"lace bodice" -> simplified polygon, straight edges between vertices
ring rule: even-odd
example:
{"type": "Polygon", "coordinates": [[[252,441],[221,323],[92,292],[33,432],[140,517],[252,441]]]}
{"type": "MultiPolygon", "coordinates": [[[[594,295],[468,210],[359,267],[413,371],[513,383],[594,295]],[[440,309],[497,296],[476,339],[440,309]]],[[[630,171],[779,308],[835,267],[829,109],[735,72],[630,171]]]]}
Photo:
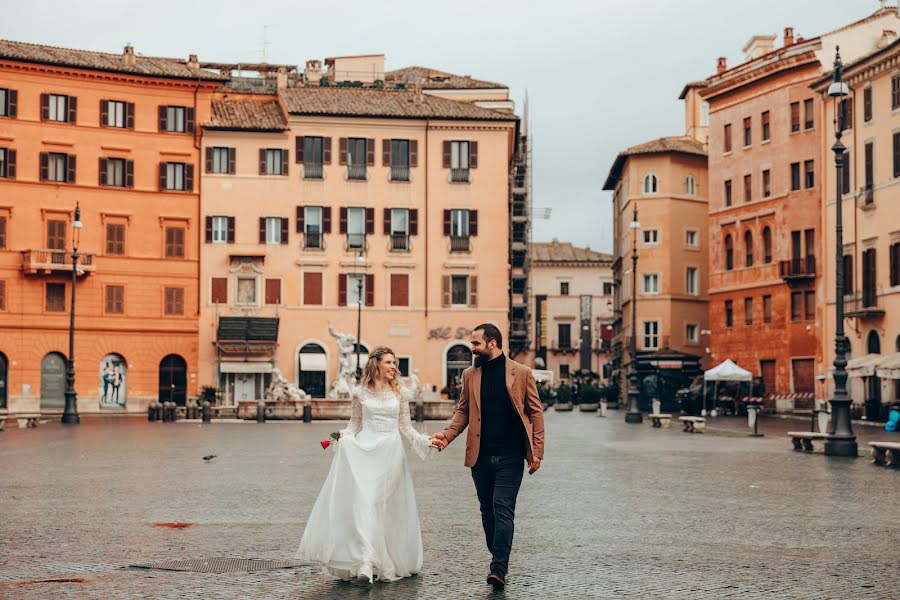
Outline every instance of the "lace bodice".
{"type": "Polygon", "coordinates": [[[347,427],[342,431],[343,435],[356,435],[362,431],[378,435],[390,434],[399,431],[420,458],[424,458],[430,445],[430,437],[415,430],[411,422],[408,393],[404,390],[402,397],[389,388],[378,393],[363,387],[357,387],[352,390],[351,401],[351,418],[347,427]]]}

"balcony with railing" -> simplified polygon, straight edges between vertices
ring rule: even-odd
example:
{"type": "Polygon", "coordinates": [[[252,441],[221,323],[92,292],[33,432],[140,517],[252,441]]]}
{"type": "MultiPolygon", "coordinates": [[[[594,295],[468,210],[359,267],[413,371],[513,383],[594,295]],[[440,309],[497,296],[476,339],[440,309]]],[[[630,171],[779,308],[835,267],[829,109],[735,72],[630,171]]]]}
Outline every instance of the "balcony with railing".
{"type": "Polygon", "coordinates": [[[367,167],[365,164],[359,165],[347,164],[347,178],[350,180],[367,180],[367,167]]]}
{"type": "Polygon", "coordinates": [[[878,319],[884,317],[885,313],[881,298],[877,294],[877,290],[873,287],[863,288],[862,293],[853,298],[845,298],[845,317],[849,318],[866,319],[878,319]]]}
{"type": "Polygon", "coordinates": [[[346,241],[346,249],[351,251],[366,250],[366,234],[358,234],[348,233],[346,241]]]}
{"type": "MultiPolygon", "coordinates": [[[[70,250],[31,249],[22,252],[23,256],[23,269],[26,274],[48,274],[66,271],[71,272],[72,268],[71,255],[70,250]]],[[[78,275],[88,274],[95,271],[95,266],[93,261],[94,253],[79,253],[78,266],[78,275]]]]}
{"type": "Polygon", "coordinates": [[[323,179],[324,175],[324,171],[323,164],[319,163],[304,163],[304,179],[323,179]]]}
{"type": "Polygon", "coordinates": [[[450,252],[470,252],[470,236],[450,236],[450,252]]]}
{"type": "Polygon", "coordinates": [[[304,249],[323,249],[324,243],[324,235],[320,232],[316,232],[306,231],[304,238],[304,249]]]}
{"type": "Polygon", "coordinates": [[[788,282],[812,279],[816,278],[816,265],[815,256],[805,256],[807,257],[795,258],[779,261],[780,273],[781,278],[788,282]]]}
{"type": "Polygon", "coordinates": [[[869,208],[874,207],[874,189],[872,185],[868,185],[860,189],[860,193],[858,203],[861,208],[869,208]]]}
{"type": "Polygon", "coordinates": [[[391,181],[402,182],[406,182],[410,181],[410,170],[409,166],[391,165],[391,181]]]}
{"type": "Polygon", "coordinates": [[[391,236],[391,251],[399,252],[410,251],[410,236],[406,233],[393,233],[391,236]]]}
{"type": "Polygon", "coordinates": [[[470,180],[470,170],[467,168],[451,168],[450,173],[450,178],[451,182],[458,183],[468,183],[470,180]]]}

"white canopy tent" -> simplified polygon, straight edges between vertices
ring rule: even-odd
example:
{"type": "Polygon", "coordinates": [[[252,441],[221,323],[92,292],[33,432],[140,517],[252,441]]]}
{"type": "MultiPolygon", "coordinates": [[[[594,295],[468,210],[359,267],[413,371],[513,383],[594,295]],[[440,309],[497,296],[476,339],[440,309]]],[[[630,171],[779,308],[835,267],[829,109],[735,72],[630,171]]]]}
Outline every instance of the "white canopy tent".
{"type": "Polygon", "coordinates": [[[752,382],[753,377],[752,373],[742,368],[730,359],[727,359],[713,368],[704,372],[704,412],[705,414],[707,404],[706,399],[706,391],[707,387],[705,383],[710,381],[715,382],[715,397],[718,397],[717,391],[719,382],[739,382],[752,382]]]}

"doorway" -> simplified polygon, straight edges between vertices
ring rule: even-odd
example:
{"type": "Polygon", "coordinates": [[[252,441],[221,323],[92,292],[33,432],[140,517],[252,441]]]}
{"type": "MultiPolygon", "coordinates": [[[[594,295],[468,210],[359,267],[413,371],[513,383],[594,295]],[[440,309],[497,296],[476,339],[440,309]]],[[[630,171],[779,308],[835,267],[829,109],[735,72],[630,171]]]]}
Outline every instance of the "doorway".
{"type": "Polygon", "coordinates": [[[326,393],[327,356],[324,348],[318,344],[310,343],[301,347],[298,356],[298,387],[314,398],[324,398],[326,393]]]}
{"type": "Polygon", "coordinates": [[[187,369],[185,360],[178,355],[172,354],[163,358],[159,367],[159,402],[173,401],[180,406],[184,406],[186,402],[187,369]]]}
{"type": "Polygon", "coordinates": [[[472,353],[469,347],[463,344],[457,344],[448,349],[446,361],[446,380],[450,399],[457,399],[461,388],[462,374],[464,370],[472,365],[472,353]]]}
{"type": "MultiPolygon", "coordinates": [[[[881,379],[874,374],[866,379],[866,394],[865,415],[868,420],[882,420],[881,385],[881,379]]],[[[880,354],[880,339],[877,332],[873,330],[867,335],[867,352],[870,354],[880,354]]]]}
{"type": "Polygon", "coordinates": [[[4,354],[0,351],[0,409],[7,409],[8,369],[8,362],[4,354]]]}

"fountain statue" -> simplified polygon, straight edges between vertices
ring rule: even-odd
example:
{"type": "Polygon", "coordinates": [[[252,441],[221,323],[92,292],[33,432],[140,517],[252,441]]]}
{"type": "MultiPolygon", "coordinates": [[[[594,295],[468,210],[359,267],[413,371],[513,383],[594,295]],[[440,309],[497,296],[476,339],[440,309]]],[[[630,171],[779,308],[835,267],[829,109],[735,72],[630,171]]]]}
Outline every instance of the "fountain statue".
{"type": "Polygon", "coordinates": [[[339,353],[339,368],[337,376],[333,382],[327,397],[334,399],[349,399],[352,387],[356,385],[356,370],[355,363],[356,339],[353,335],[334,331],[329,321],[328,328],[330,335],[336,339],[339,353]]]}
{"type": "Polygon", "coordinates": [[[277,404],[289,402],[299,402],[304,401],[311,397],[305,391],[289,383],[278,368],[273,368],[272,375],[272,381],[266,391],[266,399],[273,401],[277,404]]]}

